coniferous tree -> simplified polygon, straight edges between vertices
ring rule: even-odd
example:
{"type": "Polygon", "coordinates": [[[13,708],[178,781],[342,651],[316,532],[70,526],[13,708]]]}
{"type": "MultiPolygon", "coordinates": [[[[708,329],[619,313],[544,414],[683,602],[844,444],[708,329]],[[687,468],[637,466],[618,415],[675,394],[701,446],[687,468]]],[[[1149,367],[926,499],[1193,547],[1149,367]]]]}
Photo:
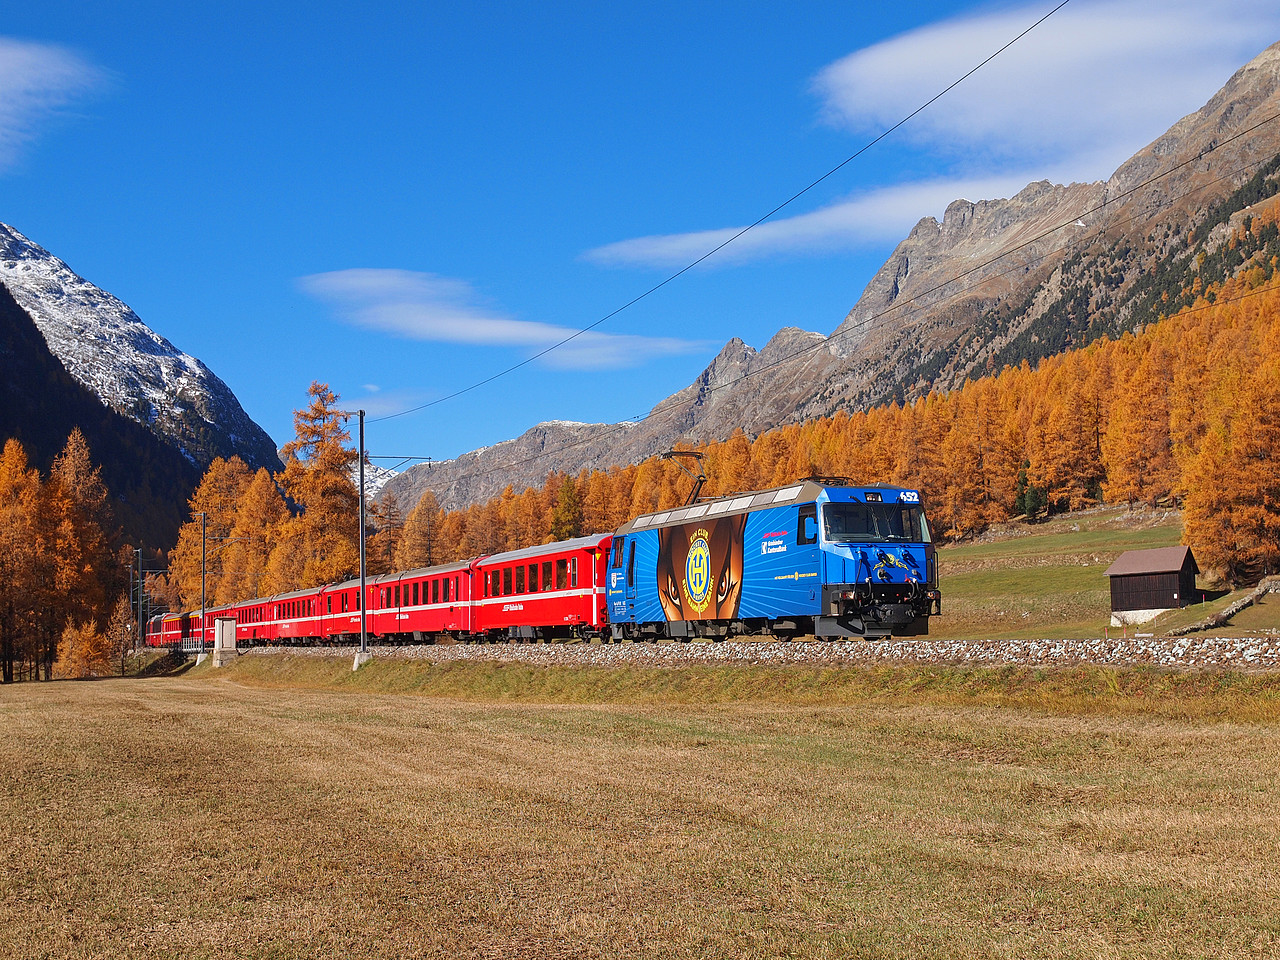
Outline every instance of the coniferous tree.
{"type": "Polygon", "coordinates": [[[556,493],[556,502],[551,520],[550,537],[557,541],[570,539],[581,536],[583,532],[583,508],[576,481],[571,477],[565,476],[556,493]]]}
{"type": "Polygon", "coordinates": [[[355,575],[358,569],[358,493],[350,473],[358,455],[350,446],[345,414],[337,406],[338,396],[325,383],[313,382],[309,390],[310,404],[294,414],[296,437],[283,448],[285,467],[277,480],[297,511],[280,525],[278,540],[269,560],[264,588],[265,592],[280,592],[342,581],[355,575]]]}
{"type": "Polygon", "coordinates": [[[271,552],[275,547],[280,527],[290,514],[273,477],[265,468],[259,468],[243,491],[237,504],[222,569],[221,595],[237,599],[255,598],[264,594],[263,585],[271,552]]]}
{"type": "Polygon", "coordinates": [[[241,499],[252,481],[252,475],[243,461],[234,456],[228,460],[214,458],[189,502],[192,517],[180,529],[178,542],[168,556],[169,576],[174,585],[180,607],[187,610],[198,609],[201,601],[202,571],[206,606],[241,600],[239,578],[227,577],[229,552],[234,545],[231,540],[241,499]]]}
{"type": "Polygon", "coordinates": [[[405,521],[403,534],[397,545],[394,560],[396,569],[405,570],[441,563],[440,536],[440,525],[442,514],[434,494],[428,489],[405,521]]]}

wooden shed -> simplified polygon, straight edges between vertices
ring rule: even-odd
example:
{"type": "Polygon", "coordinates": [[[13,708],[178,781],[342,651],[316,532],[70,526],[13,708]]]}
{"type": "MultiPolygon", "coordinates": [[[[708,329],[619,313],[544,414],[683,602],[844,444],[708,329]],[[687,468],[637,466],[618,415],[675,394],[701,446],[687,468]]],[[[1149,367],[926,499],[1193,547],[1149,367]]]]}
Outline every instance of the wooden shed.
{"type": "Polygon", "coordinates": [[[1185,606],[1195,598],[1195,577],[1199,570],[1190,549],[1184,546],[1129,551],[1121,555],[1104,573],[1110,580],[1111,604],[1113,619],[1135,622],[1154,618],[1159,612],[1185,606]],[[1127,614],[1117,618],[1116,614],[1127,614]]]}

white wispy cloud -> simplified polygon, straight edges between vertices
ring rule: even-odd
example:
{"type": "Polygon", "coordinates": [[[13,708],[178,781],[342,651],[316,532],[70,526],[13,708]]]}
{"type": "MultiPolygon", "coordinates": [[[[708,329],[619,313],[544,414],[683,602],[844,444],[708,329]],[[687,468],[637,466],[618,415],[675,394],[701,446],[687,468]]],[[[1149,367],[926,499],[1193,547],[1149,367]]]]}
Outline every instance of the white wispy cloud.
{"type": "MultiPolygon", "coordinates": [[[[486,301],[465,281],[422,272],[388,269],[350,269],[306,276],[298,280],[303,291],[332,307],[338,317],[348,323],[409,339],[475,345],[515,347],[534,353],[565,340],[576,332],[572,327],[515,319],[486,301]]],[[[540,359],[548,366],[570,369],[595,369],[637,366],[655,357],[701,351],[705,344],[685,340],[585,331],[540,359]]]]}
{"type": "MultiPolygon", "coordinates": [[[[988,166],[1011,159],[1020,166],[1050,157],[1055,164],[1076,168],[1075,180],[1106,178],[1121,162],[1207,100],[1242,64],[1280,36],[1280,11],[1274,3],[1244,0],[1227,4],[1207,4],[1199,0],[1077,0],[1036,28],[896,133],[937,154],[965,157],[988,166]]],[[[812,83],[827,119],[863,134],[879,132],[915,109],[1033,22],[1048,6],[1037,2],[925,26],[853,53],[821,70],[812,83]]]]}
{"type": "MultiPolygon", "coordinates": [[[[940,216],[950,200],[1009,198],[1033,180],[1088,181],[1106,178],[1123,161],[1204,102],[1247,60],[1280,35],[1280,9],[1259,0],[1243,0],[1229,5],[1177,0],[1075,0],[893,135],[950,172],[935,179],[871,187],[814,210],[774,219],[750,230],[706,262],[710,265],[728,265],[766,258],[861,248],[898,240],[923,216],[940,216]]],[[[820,70],[812,82],[823,119],[867,140],[906,116],[1045,13],[1045,3],[1008,6],[923,27],[855,52],[820,70]]],[[[603,265],[669,268],[687,265],[739,231],[739,226],[625,239],[587,251],[582,258],[603,265]]]]}
{"type": "Polygon", "coordinates": [[[45,123],[76,100],[100,85],[106,78],[106,73],[73,52],[58,46],[0,37],[0,170],[12,166],[20,156],[22,148],[37,136],[45,123]]]}
{"type": "MultiPolygon", "coordinates": [[[[817,210],[760,224],[717,253],[710,263],[722,265],[745,262],[775,255],[827,252],[836,247],[850,248],[899,240],[923,216],[941,217],[948,203],[960,198],[977,200],[1012,195],[1027,184],[1029,177],[1016,173],[999,177],[975,179],[948,179],[902,184],[856,195],[817,210]]],[[[741,231],[741,226],[713,230],[635,238],[613,243],[585,252],[584,259],[611,266],[646,266],[670,268],[686,265],[741,231]]]]}

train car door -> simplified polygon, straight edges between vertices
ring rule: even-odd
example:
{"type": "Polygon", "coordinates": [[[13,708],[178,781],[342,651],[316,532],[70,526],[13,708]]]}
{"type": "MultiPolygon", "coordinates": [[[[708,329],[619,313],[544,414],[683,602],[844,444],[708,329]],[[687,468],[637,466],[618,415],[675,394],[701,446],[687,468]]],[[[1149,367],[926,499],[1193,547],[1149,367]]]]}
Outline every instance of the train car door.
{"type": "Polygon", "coordinates": [[[628,538],[626,546],[626,597],[628,601],[635,601],[637,594],[636,549],[636,540],[634,536],[628,538]]]}

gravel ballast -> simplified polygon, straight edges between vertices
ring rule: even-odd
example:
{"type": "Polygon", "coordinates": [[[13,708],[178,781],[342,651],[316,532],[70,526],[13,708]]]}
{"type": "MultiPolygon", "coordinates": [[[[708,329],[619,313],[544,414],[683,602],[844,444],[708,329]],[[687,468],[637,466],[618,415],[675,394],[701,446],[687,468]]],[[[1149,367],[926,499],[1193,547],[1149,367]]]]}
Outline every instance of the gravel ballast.
{"type": "MultiPolygon", "coordinates": [[[[768,664],[846,665],[885,662],[961,664],[1075,665],[1085,663],[1105,665],[1141,665],[1166,667],[1259,669],[1280,667],[1280,637],[1235,638],[1182,636],[1115,639],[962,640],[904,638],[852,641],[800,641],[785,643],[769,639],[679,643],[458,644],[445,645],[369,646],[374,657],[446,662],[459,661],[490,661],[548,666],[559,665],[606,667],[637,666],[672,668],[688,665],[733,663],[768,664]]],[[[241,651],[251,655],[284,654],[352,658],[358,647],[262,647],[241,651]]]]}

